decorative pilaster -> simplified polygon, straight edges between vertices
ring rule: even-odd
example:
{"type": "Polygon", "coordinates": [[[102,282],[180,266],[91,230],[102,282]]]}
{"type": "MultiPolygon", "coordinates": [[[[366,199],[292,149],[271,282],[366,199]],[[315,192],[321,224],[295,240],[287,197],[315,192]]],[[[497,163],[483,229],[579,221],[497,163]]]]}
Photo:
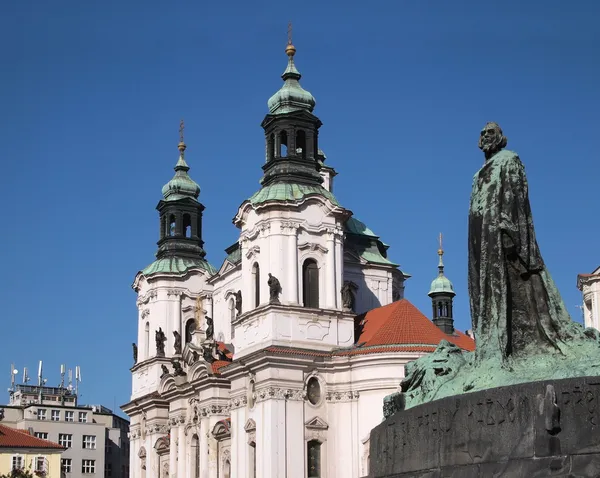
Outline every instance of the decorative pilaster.
{"type": "Polygon", "coordinates": [[[336,293],[335,253],[335,229],[327,229],[327,235],[326,246],[328,250],[326,254],[326,267],[325,282],[326,300],[325,304],[326,308],[334,309],[337,308],[336,293]]]}
{"type": "Polygon", "coordinates": [[[283,290],[286,292],[288,303],[295,305],[299,304],[299,291],[298,260],[298,225],[292,222],[287,222],[282,224],[287,230],[288,234],[287,241],[288,248],[286,264],[288,268],[288,286],[283,290]]]}

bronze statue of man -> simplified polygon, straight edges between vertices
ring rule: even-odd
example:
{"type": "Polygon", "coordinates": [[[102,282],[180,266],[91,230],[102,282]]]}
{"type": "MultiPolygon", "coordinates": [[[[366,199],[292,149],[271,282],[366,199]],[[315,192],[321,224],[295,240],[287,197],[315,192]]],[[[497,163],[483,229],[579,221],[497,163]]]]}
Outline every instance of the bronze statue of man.
{"type": "Polygon", "coordinates": [[[561,354],[564,341],[577,334],[559,293],[546,268],[536,240],[524,167],[517,153],[503,149],[507,144],[507,140],[497,123],[488,123],[481,132],[478,145],[485,155],[485,163],[474,177],[470,205],[468,238],[469,262],[469,291],[472,321],[477,345],[475,355],[478,360],[497,358],[503,363],[510,357],[521,357],[542,351],[561,354]]]}

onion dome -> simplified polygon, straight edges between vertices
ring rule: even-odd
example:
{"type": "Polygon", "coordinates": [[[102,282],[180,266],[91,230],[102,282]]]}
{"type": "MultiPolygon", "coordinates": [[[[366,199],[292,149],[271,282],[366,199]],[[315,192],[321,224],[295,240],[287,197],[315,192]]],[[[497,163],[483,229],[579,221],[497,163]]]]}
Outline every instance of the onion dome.
{"type": "Polygon", "coordinates": [[[198,184],[189,177],[188,172],[190,169],[184,158],[184,154],[186,147],[186,145],[181,138],[178,148],[180,153],[179,158],[174,168],[175,174],[173,178],[166,184],[162,187],[162,193],[165,201],[171,201],[188,198],[198,199],[200,192],[200,188],[198,184]]]}
{"type": "Polygon", "coordinates": [[[442,258],[444,252],[441,246],[441,234],[440,236],[440,247],[438,251],[439,258],[438,271],[438,276],[432,281],[428,295],[431,296],[435,294],[448,294],[454,296],[455,294],[452,283],[444,274],[444,266],[442,258]]]}
{"type": "Polygon", "coordinates": [[[268,101],[268,106],[270,114],[285,114],[293,111],[304,110],[312,112],[316,103],[315,99],[310,92],[303,89],[299,82],[301,76],[294,63],[294,56],[297,50],[292,44],[290,39],[285,51],[288,56],[288,65],[282,76],[284,83],[280,90],[273,95],[268,101]]]}

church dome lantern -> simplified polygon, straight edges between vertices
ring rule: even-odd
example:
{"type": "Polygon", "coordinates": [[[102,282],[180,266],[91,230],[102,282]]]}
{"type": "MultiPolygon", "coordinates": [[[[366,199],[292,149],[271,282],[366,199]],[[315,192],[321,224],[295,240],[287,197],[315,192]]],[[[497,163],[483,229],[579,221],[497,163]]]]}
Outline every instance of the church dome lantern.
{"type": "Polygon", "coordinates": [[[443,256],[444,252],[442,246],[442,234],[439,235],[439,246],[438,253],[439,257],[438,270],[438,276],[432,281],[428,295],[432,300],[433,315],[432,320],[444,333],[449,334],[454,333],[453,307],[453,299],[456,294],[454,290],[452,282],[445,276],[444,271],[443,256]]]}

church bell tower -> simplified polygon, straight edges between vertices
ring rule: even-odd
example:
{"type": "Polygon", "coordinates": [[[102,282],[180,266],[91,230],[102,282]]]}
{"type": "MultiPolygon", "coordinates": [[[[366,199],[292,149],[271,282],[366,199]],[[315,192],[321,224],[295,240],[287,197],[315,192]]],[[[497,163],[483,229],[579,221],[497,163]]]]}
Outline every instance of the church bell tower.
{"type": "Polygon", "coordinates": [[[438,253],[439,257],[438,272],[438,277],[432,281],[428,295],[432,298],[433,317],[432,317],[434,324],[440,328],[446,334],[454,334],[453,305],[453,299],[456,295],[451,282],[444,274],[442,238],[441,232],[439,238],[439,246],[438,253]]]}
{"type": "Polygon", "coordinates": [[[175,167],[175,175],[162,189],[163,198],[157,205],[160,217],[160,229],[158,245],[157,259],[176,256],[177,257],[204,258],[206,254],[203,248],[202,233],[202,214],[204,207],[198,200],[200,189],[199,185],[188,176],[189,167],[185,160],[186,145],[183,140],[183,120],[180,124],[179,158],[175,167]]]}

